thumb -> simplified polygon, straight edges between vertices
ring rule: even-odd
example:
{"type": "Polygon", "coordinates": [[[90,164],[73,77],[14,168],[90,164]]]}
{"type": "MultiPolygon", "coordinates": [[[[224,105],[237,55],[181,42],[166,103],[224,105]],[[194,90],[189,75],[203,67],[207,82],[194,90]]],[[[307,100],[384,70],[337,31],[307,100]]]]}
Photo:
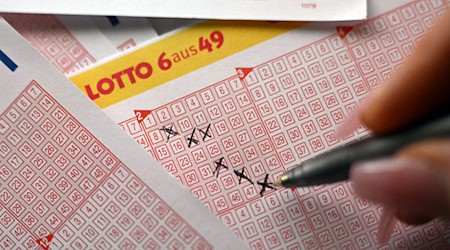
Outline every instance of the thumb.
{"type": "Polygon", "coordinates": [[[394,209],[399,212],[400,218],[406,222],[425,222],[424,218],[444,217],[450,218],[450,139],[443,139],[418,143],[408,147],[399,152],[396,156],[392,158],[363,163],[358,163],[353,166],[350,175],[356,190],[360,195],[394,209]]]}

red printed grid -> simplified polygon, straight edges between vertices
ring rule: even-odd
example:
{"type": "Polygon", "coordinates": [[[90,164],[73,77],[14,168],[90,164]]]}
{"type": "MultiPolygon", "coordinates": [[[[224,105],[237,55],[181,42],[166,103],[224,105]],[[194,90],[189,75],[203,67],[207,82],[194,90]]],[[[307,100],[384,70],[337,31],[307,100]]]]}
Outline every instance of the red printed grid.
{"type": "MultiPolygon", "coordinates": [[[[267,190],[260,199],[261,187],[256,184],[268,174],[271,182],[281,173],[295,165],[339,144],[335,134],[335,128],[356,106],[365,96],[396,71],[405,57],[410,54],[418,40],[444,10],[445,2],[432,0],[414,2],[360,24],[351,31],[343,41],[336,35],[321,40],[254,67],[242,82],[238,77],[231,77],[156,109],[140,125],[136,119],[120,122],[120,126],[159,161],[168,171],[184,185],[228,226],[254,249],[269,249],[282,246],[291,249],[310,249],[338,247],[344,249],[365,249],[377,246],[376,232],[381,210],[368,201],[354,196],[354,191],[351,183],[293,190],[285,189],[279,191],[267,190]],[[247,179],[240,178],[236,171],[241,172],[244,167],[247,179]],[[217,175],[217,161],[229,168],[221,167],[217,175]],[[393,44],[383,44],[384,39],[390,38],[393,44]],[[204,135],[209,126],[209,137],[204,135]]],[[[397,224],[390,245],[395,248],[444,247],[449,237],[448,223],[435,221],[425,227],[415,228],[397,224]]],[[[355,133],[352,140],[368,135],[362,126],[355,133]]]]}
{"type": "MultiPolygon", "coordinates": [[[[148,248],[181,248],[187,246],[197,249],[208,249],[212,246],[207,242],[159,197],[133,173],[124,165],[57,102],[36,83],[32,82],[26,89],[0,117],[0,233],[0,248],[36,248],[36,241],[52,234],[54,238],[51,243],[51,247],[71,249],[91,246],[106,249],[117,246],[125,249],[148,248]]],[[[40,244],[45,249],[45,243],[40,244]]]]}
{"type": "Polygon", "coordinates": [[[66,74],[72,73],[80,69],[93,64],[97,61],[87,51],[55,16],[51,15],[29,15],[7,14],[1,14],[37,51],[62,72],[66,74]]]}
{"type": "Polygon", "coordinates": [[[435,24],[440,15],[444,14],[446,2],[435,0],[429,1],[416,1],[381,16],[377,17],[366,23],[359,26],[347,35],[345,40],[353,59],[357,62],[364,79],[371,90],[377,87],[384,81],[392,77],[399,68],[403,60],[414,51],[415,44],[424,36],[425,32],[435,24]]]}

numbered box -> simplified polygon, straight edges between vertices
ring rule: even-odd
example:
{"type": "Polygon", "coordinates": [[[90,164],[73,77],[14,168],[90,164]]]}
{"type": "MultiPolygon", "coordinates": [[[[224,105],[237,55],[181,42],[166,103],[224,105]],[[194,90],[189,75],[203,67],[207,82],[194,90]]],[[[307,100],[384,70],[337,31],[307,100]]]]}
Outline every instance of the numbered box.
{"type": "Polygon", "coordinates": [[[257,71],[259,75],[262,80],[265,80],[272,77],[273,75],[272,70],[269,65],[267,65],[267,64],[257,68],[257,71]]]}

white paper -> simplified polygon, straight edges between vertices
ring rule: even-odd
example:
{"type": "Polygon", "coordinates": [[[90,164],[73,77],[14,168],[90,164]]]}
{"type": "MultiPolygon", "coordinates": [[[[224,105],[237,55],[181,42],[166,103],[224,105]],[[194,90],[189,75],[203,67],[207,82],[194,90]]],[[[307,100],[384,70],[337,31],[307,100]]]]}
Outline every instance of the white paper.
{"type": "Polygon", "coordinates": [[[159,247],[166,249],[209,249],[213,248],[228,249],[244,249],[244,245],[227,229],[199,202],[135,143],[71,83],[34,50],[4,21],[0,19],[0,59],[0,177],[0,247],[6,249],[31,248],[38,249],[147,249],[159,247]]]}
{"type": "Polygon", "coordinates": [[[0,12],[42,13],[61,14],[71,14],[117,16],[135,16],[158,17],[191,18],[209,19],[268,20],[314,20],[318,21],[333,20],[360,20],[366,18],[366,0],[311,0],[307,1],[301,0],[231,0],[227,1],[213,0],[191,0],[187,1],[171,0],[130,0],[126,1],[122,0],[98,0],[94,1],[80,0],[68,0],[64,1],[52,0],[42,0],[38,2],[26,0],[3,0],[0,4],[0,12]]]}

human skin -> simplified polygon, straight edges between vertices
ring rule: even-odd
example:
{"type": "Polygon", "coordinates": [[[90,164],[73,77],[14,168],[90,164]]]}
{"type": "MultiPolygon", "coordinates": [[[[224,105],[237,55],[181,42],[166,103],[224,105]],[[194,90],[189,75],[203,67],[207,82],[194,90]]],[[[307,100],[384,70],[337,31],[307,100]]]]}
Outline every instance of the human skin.
{"type": "MultiPolygon", "coordinates": [[[[437,217],[450,218],[450,138],[441,138],[433,140],[423,141],[406,147],[402,149],[392,157],[375,161],[358,163],[353,166],[350,175],[357,193],[362,196],[381,204],[395,212],[395,217],[409,224],[421,224],[437,217]]],[[[419,43],[413,54],[406,61],[404,65],[394,77],[382,85],[375,93],[368,97],[357,111],[347,119],[340,132],[341,136],[347,134],[362,123],[376,134],[392,133],[418,121],[437,110],[448,109],[450,102],[450,7],[437,25],[431,29],[419,43]]]]}

